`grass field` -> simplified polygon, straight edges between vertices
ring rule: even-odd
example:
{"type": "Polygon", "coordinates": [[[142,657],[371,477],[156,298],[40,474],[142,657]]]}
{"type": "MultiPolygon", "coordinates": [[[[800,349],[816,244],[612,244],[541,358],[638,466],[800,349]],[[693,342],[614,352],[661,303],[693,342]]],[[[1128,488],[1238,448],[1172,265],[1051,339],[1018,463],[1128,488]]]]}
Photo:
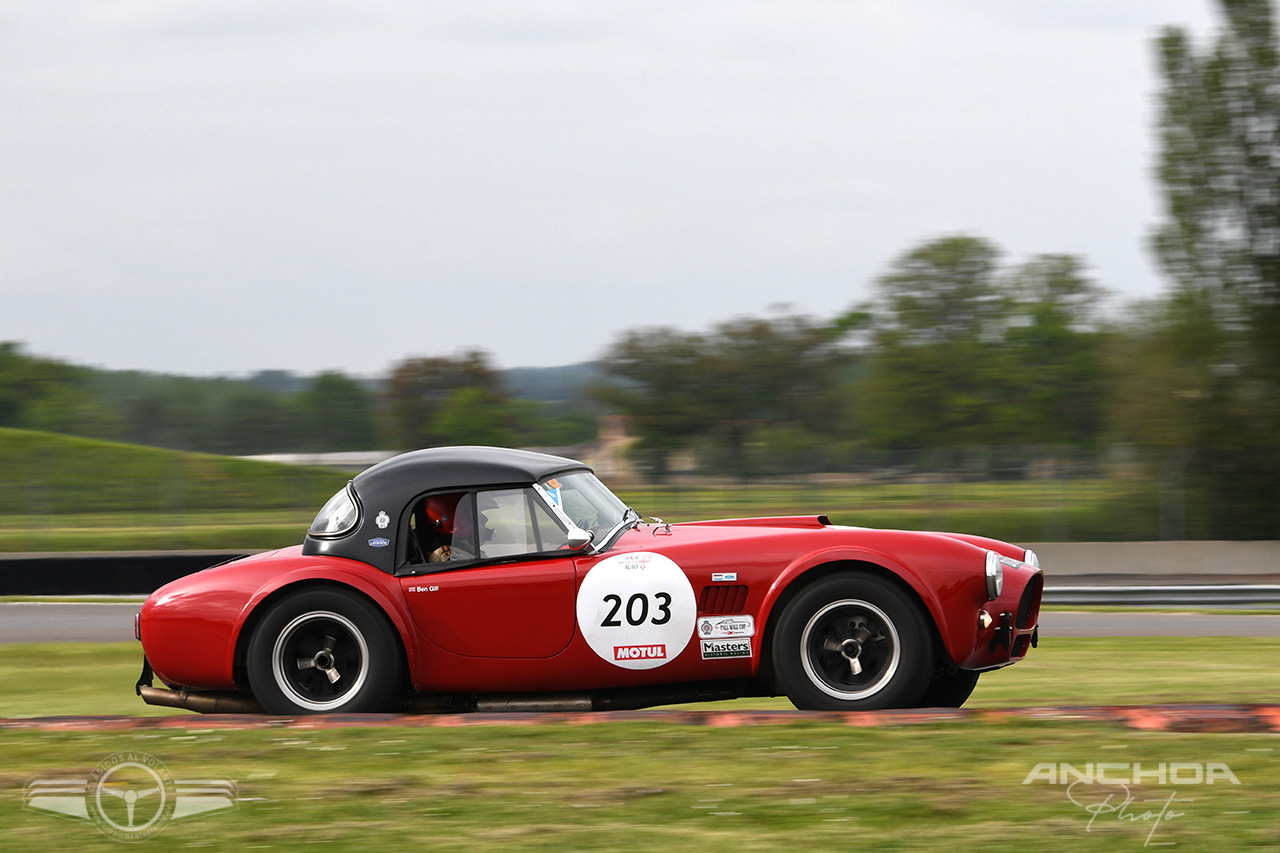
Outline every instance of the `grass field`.
{"type": "Polygon", "coordinates": [[[934,724],[872,730],[819,722],[727,729],[632,722],[569,725],[313,730],[165,730],[122,732],[0,732],[0,830],[10,850],[121,849],[89,824],[20,809],[23,786],[33,778],[84,776],[115,751],[141,751],[161,761],[176,779],[233,780],[241,801],[236,809],[171,824],[149,843],[166,849],[398,851],[405,850],[800,850],[821,849],[932,850],[1005,846],[1036,850],[1138,850],[1147,842],[1187,849],[1257,849],[1278,844],[1276,803],[1280,793],[1274,736],[1137,732],[1095,723],[1011,721],[934,724]],[[1128,813],[1099,813],[1090,827],[1086,805],[1123,802],[1116,786],[1067,787],[1025,779],[1041,763],[1112,763],[1115,774],[1173,764],[1222,764],[1240,781],[1202,785],[1146,784],[1134,788],[1128,813]]]}
{"type": "MultiPolygon", "coordinates": [[[[966,707],[1103,704],[1140,704],[1170,702],[1209,703],[1266,703],[1280,698],[1280,638],[1253,639],[1152,637],[1148,638],[1047,638],[1022,663],[984,675],[966,707]]],[[[132,642],[104,644],[0,644],[0,717],[63,715],[141,715],[186,714],[190,713],[145,705],[132,691],[141,667],[141,644],[132,642]]],[[[749,698],[727,703],[706,703],[691,707],[781,709],[793,707],[783,698],[749,698]]]]}
{"type": "Polygon", "coordinates": [[[0,552],[74,552],[185,550],[267,550],[300,543],[319,506],[309,511],[277,510],[211,510],[203,512],[102,513],[47,516],[12,516],[0,519],[0,552]]]}
{"type": "Polygon", "coordinates": [[[1145,498],[1127,481],[1100,479],[1063,481],[882,483],[847,481],[834,483],[819,478],[788,483],[758,483],[730,488],[694,488],[674,486],[661,488],[620,490],[621,498],[640,512],[673,521],[765,515],[827,514],[835,524],[906,529],[974,531],[1012,541],[1101,541],[1157,538],[1156,517],[1145,498]]]}
{"type": "MultiPolygon", "coordinates": [[[[866,729],[817,720],[730,729],[594,718],[591,725],[346,728],[210,728],[204,717],[145,706],[131,691],[141,661],[138,644],[0,645],[0,715],[178,714],[188,727],[100,732],[0,729],[0,831],[9,850],[120,849],[90,824],[22,809],[23,787],[34,778],[86,777],[99,761],[118,751],[141,751],[161,761],[176,779],[228,779],[238,784],[239,807],[168,825],[151,843],[170,849],[194,849],[475,850],[838,849],[935,850],[958,844],[1061,850],[1139,850],[1145,843],[1235,850],[1280,847],[1280,743],[1274,735],[1143,732],[1070,719],[949,722],[866,729]],[[1026,777],[1042,763],[1084,765],[1105,762],[1120,768],[1223,763],[1241,784],[1162,784],[1150,777],[1121,814],[1124,792],[1113,786],[1067,787],[1026,777]]],[[[1270,702],[1280,693],[1280,639],[1049,639],[1022,664],[984,676],[969,706],[1270,702]]],[[[728,704],[738,708],[786,708],[785,700],[751,699],[728,704]]]]}

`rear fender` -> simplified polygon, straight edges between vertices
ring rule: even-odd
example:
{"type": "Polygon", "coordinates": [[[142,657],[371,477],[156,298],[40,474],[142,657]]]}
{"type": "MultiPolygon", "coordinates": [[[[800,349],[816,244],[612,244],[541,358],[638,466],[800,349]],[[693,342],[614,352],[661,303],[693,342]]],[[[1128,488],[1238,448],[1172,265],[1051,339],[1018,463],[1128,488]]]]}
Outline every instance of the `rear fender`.
{"type": "Polygon", "coordinates": [[[284,596],[301,589],[322,586],[346,587],[367,597],[387,616],[399,636],[411,678],[417,672],[418,644],[412,621],[403,602],[398,579],[375,569],[363,572],[358,569],[335,568],[330,564],[322,577],[307,569],[299,569],[275,577],[258,589],[240,612],[234,629],[236,642],[232,645],[230,671],[235,672],[237,665],[243,666],[248,645],[256,624],[272,603],[284,596]]]}

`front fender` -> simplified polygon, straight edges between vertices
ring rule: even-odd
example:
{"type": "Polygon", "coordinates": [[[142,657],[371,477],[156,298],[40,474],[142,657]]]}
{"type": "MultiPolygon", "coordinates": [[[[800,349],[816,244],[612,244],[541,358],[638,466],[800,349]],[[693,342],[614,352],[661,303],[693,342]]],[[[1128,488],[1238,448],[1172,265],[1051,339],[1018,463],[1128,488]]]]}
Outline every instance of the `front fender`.
{"type": "MultiPolygon", "coordinates": [[[[971,572],[953,570],[945,572],[945,577],[926,577],[924,572],[882,551],[860,547],[832,547],[808,554],[790,564],[775,580],[767,592],[761,610],[762,624],[769,624],[778,601],[793,584],[801,582],[804,575],[822,566],[838,563],[858,563],[874,565],[897,577],[909,587],[923,604],[952,660],[959,660],[967,655],[973,644],[973,637],[964,635],[963,622],[948,613],[957,610],[956,606],[974,597],[982,583],[981,557],[975,558],[975,570],[971,572]],[[971,582],[964,582],[967,575],[972,575],[971,582]]],[[[979,602],[973,601],[975,614],[979,602]]]]}

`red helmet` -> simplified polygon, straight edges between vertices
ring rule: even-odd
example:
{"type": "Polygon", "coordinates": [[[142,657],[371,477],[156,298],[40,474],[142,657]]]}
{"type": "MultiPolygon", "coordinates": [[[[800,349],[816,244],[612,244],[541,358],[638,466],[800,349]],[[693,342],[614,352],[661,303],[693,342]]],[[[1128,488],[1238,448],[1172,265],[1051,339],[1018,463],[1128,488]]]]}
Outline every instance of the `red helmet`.
{"type": "Polygon", "coordinates": [[[462,495],[456,494],[447,494],[443,495],[433,495],[425,499],[423,509],[428,524],[436,530],[450,536],[454,534],[455,517],[456,507],[462,495]]]}

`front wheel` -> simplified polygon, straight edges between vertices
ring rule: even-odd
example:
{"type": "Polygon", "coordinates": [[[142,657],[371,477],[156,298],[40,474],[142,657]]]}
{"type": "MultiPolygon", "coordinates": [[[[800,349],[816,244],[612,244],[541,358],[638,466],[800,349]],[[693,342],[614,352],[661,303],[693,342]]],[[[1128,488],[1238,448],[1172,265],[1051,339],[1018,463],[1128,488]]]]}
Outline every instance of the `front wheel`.
{"type": "Polygon", "coordinates": [[[385,710],[397,698],[401,669],[400,649],[385,616],[372,604],[356,594],[336,589],[313,589],[290,594],[273,604],[255,630],[247,651],[248,680],[254,696],[268,713],[287,715],[323,713],[353,713],[385,710]]]}
{"type": "Polygon", "coordinates": [[[820,581],[803,590],[784,609],[775,634],[772,651],[775,671],[782,690],[799,709],[848,711],[914,706],[928,686],[933,668],[933,650],[930,634],[919,609],[907,594],[888,581],[871,575],[843,574],[820,581]]]}

